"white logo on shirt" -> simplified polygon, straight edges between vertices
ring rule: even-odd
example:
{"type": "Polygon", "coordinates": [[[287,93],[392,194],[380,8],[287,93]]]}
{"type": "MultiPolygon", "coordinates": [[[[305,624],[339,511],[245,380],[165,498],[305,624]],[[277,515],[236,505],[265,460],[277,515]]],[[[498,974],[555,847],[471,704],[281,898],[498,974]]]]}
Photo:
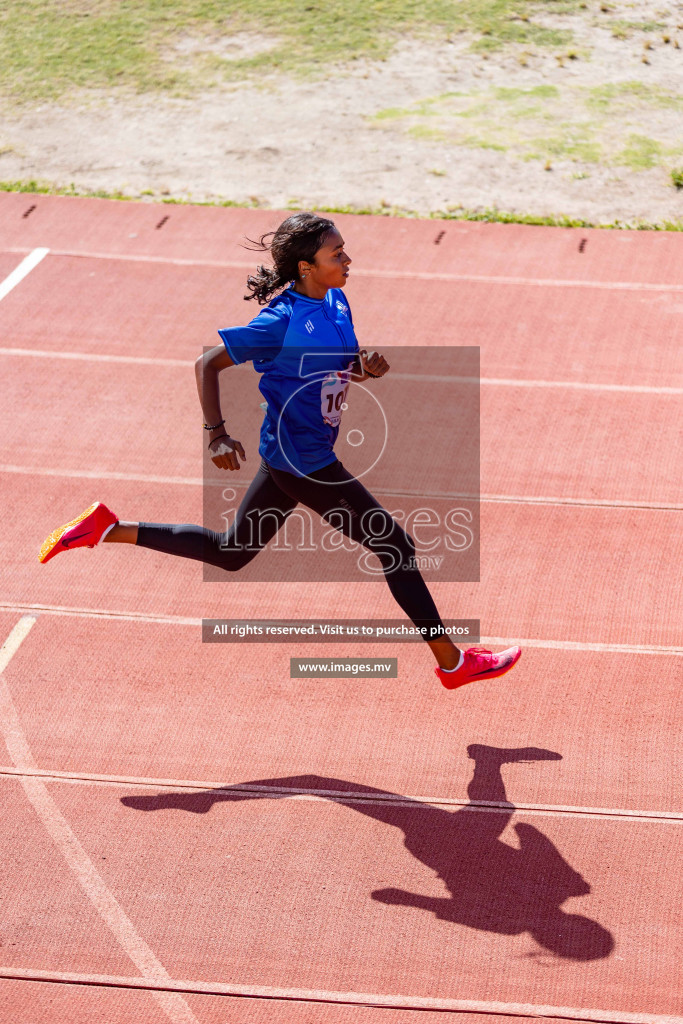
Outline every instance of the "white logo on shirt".
{"type": "Polygon", "coordinates": [[[314,328],[314,326],[310,319],[306,321],[304,325],[309,334],[313,332],[314,328]]]}
{"type": "Polygon", "coordinates": [[[338,300],[337,299],[336,304],[337,309],[341,311],[344,315],[348,315],[348,307],[340,301],[338,300]]]}

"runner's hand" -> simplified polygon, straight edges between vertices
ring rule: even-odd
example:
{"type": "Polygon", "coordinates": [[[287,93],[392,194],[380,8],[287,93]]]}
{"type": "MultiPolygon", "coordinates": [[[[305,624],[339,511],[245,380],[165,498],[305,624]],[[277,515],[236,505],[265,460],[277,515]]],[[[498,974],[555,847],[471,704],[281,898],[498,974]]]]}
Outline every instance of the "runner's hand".
{"type": "Polygon", "coordinates": [[[213,464],[220,468],[228,470],[240,470],[238,455],[244,461],[247,459],[241,442],[226,434],[211,441],[209,445],[209,449],[213,464]]]}
{"type": "Polygon", "coordinates": [[[361,365],[364,371],[375,377],[382,377],[390,368],[385,358],[376,352],[368,352],[364,349],[360,351],[361,365]]]}

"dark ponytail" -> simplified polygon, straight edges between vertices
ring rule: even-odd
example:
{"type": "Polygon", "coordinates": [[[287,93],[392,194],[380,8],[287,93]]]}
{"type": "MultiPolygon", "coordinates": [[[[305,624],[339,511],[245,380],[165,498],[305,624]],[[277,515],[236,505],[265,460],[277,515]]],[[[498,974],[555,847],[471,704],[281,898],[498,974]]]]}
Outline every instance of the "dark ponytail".
{"type": "Polygon", "coordinates": [[[247,284],[250,294],[243,296],[247,300],[256,299],[260,305],[266,304],[274,293],[299,278],[298,261],[314,262],[316,253],[322,246],[327,235],[335,226],[332,221],[309,212],[297,212],[285,220],[276,231],[264,234],[258,242],[248,239],[256,247],[255,251],[270,252],[274,264],[272,268],[262,265],[258,266],[256,274],[247,277],[247,284]],[[271,242],[265,243],[267,238],[272,238],[271,242]]]}

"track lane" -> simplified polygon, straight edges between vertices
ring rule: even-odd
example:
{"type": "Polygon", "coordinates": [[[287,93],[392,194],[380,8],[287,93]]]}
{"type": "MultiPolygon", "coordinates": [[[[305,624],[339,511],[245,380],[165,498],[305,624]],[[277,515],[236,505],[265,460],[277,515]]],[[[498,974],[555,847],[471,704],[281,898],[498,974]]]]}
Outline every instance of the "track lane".
{"type": "MultiPolygon", "coordinates": [[[[0,1020],[5,1024],[15,1021],[17,1012],[21,1012],[33,1024],[52,1024],[59,1019],[74,1024],[88,1024],[106,1020],[107,1024],[129,1024],[133,1020],[151,1024],[167,1024],[168,1017],[155,1005],[149,992],[129,988],[53,981],[33,981],[4,978],[0,980],[0,1020]]],[[[249,997],[232,997],[192,994],[185,997],[202,1024],[444,1024],[444,1014],[440,1012],[401,1010],[365,1006],[307,1002],[249,997]]],[[[525,1024],[533,1018],[506,1015],[457,1013],[454,1017],[454,1024],[504,1024],[525,1024]]],[[[561,1024],[560,1018],[543,1017],[544,1024],[561,1024]]]]}
{"type": "Polygon", "coordinates": [[[30,957],[44,969],[58,971],[69,965],[87,973],[97,965],[109,964],[108,973],[134,973],[130,959],[112,943],[109,932],[71,874],[65,870],[63,861],[26,798],[20,780],[5,777],[2,782],[3,815],[0,868],[0,879],[6,898],[3,902],[3,932],[2,963],[5,968],[21,967],[30,957]]]}
{"type": "MultiPolygon", "coordinates": [[[[667,596],[678,591],[678,567],[663,547],[662,538],[675,535],[681,515],[677,511],[490,503],[481,506],[482,550],[482,583],[446,583],[427,581],[443,616],[481,619],[483,635],[583,642],[680,646],[680,627],[676,606],[667,596]],[[552,562],[548,561],[548,538],[555,538],[552,562]],[[535,588],[543,580],[543,594],[535,588]]],[[[37,559],[40,544],[50,530],[96,500],[104,500],[123,518],[157,522],[202,522],[201,490],[113,480],[98,488],[88,479],[51,479],[40,511],[27,531],[25,509],[35,507],[35,483],[28,476],[7,474],[7,493],[12,496],[0,548],[7,572],[2,597],[5,602],[63,605],[190,617],[347,617],[350,606],[372,619],[403,617],[384,582],[358,578],[348,556],[354,579],[349,583],[305,582],[292,570],[291,583],[281,582],[286,552],[266,549],[239,574],[227,574],[224,582],[204,583],[201,563],[118,545],[63,554],[42,566],[37,559]],[[251,581],[277,578],[278,587],[251,581]]]]}
{"type": "MultiPolygon", "coordinates": [[[[673,932],[671,904],[663,880],[670,877],[672,859],[666,840],[653,840],[647,829],[677,829],[678,825],[654,825],[651,820],[636,826],[622,819],[619,823],[582,821],[579,826],[562,817],[560,828],[553,818],[520,817],[522,823],[531,824],[550,837],[561,858],[574,869],[579,868],[593,886],[593,893],[572,900],[568,908],[594,909],[594,920],[601,920],[597,910],[608,912],[612,929],[619,922],[618,944],[613,956],[567,969],[566,963],[544,963],[523,953],[525,962],[520,969],[518,959],[505,958],[518,939],[466,929],[461,923],[432,919],[428,911],[395,903],[370,906],[399,915],[378,930],[372,928],[372,920],[356,912],[358,868],[364,871],[362,883],[368,882],[368,867],[372,869],[373,857],[381,844],[371,830],[377,822],[366,817],[360,818],[356,811],[339,805],[303,800],[240,800],[240,809],[255,809],[246,814],[237,830],[231,818],[228,835],[230,841],[242,837],[245,843],[246,857],[240,860],[240,869],[247,863],[235,891],[243,894],[241,905],[249,918],[245,935],[238,934],[259,953],[254,964],[260,983],[270,971],[277,984],[282,984],[283,967],[289,964],[299,970],[300,962],[315,975],[313,982],[318,987],[329,972],[338,966],[336,947],[327,957],[322,957],[321,969],[317,968],[318,956],[310,957],[309,950],[325,948],[325,942],[340,942],[351,969],[345,971],[344,981],[358,975],[354,941],[366,942],[371,950],[360,969],[373,970],[372,957],[377,955],[385,978],[412,977],[416,967],[430,980],[451,984],[458,971],[450,971],[447,960],[459,950],[453,948],[453,935],[440,937],[444,926],[462,930],[468,936],[456,969],[464,962],[464,973],[477,984],[491,983],[500,998],[501,986],[519,985],[524,998],[550,990],[559,1001],[566,992],[571,1000],[554,1002],[556,1006],[604,1006],[617,993],[622,1001],[617,1010],[624,1021],[628,1013],[645,1005],[650,1016],[663,1006],[675,1005],[682,982],[668,967],[668,950],[678,945],[673,932]],[[326,895],[315,892],[302,874],[293,869],[297,857],[301,860],[302,843],[292,844],[292,836],[307,837],[303,849],[314,852],[310,863],[337,864],[340,852],[350,858],[342,863],[341,878],[335,878],[335,887],[326,895]],[[287,942],[286,935],[270,935],[265,925],[271,919],[273,903],[290,907],[288,919],[293,928],[297,927],[298,915],[304,915],[288,946],[280,950],[278,943],[287,942]],[[347,813],[364,824],[350,832],[346,819],[342,827],[331,826],[331,814],[347,813]],[[273,826],[273,818],[263,817],[264,804],[278,807],[282,840],[273,826]],[[308,935],[319,941],[317,928],[332,908],[335,910],[326,934],[323,926],[322,945],[315,941],[304,944],[308,935]],[[412,961],[391,962],[396,950],[409,950],[416,954],[412,961]],[[619,960],[623,940],[628,954],[624,963],[619,960]],[[353,923],[353,935],[345,941],[343,931],[353,923]],[[635,965],[628,958],[638,950],[638,962],[635,965]],[[629,917],[626,929],[621,928],[622,915],[629,917]],[[304,804],[316,809],[307,818],[304,804]],[[629,862],[622,866],[624,851],[628,849],[629,862]],[[589,1003],[592,991],[602,997],[589,1003]],[[339,908],[348,908],[350,913],[339,915],[339,908]],[[422,915],[422,921],[405,915],[422,915]],[[277,854],[270,862],[266,854],[277,854]],[[422,944],[426,943],[427,951],[423,955],[422,944]],[[613,884],[616,874],[620,885],[613,884]],[[623,841],[628,827],[628,841],[623,841]],[[597,965],[604,973],[592,969],[597,965]]],[[[382,274],[408,273],[418,260],[422,271],[436,275],[443,273],[443,264],[447,264],[446,273],[476,274],[480,268],[487,281],[421,280],[412,303],[437,298],[429,304],[431,319],[423,318],[419,327],[439,342],[438,330],[434,329],[450,313],[441,289],[459,289],[459,306],[473,315],[459,325],[475,334],[490,294],[496,292],[495,316],[484,318],[488,337],[497,344],[496,367],[501,375],[529,378],[529,336],[544,339],[534,350],[534,376],[552,378],[553,362],[569,380],[656,384],[664,380],[670,384],[675,373],[675,331],[681,311],[677,307],[680,297],[675,289],[623,289],[621,286],[630,280],[658,285],[677,282],[675,253],[678,252],[678,240],[669,236],[648,236],[642,244],[636,232],[619,236],[592,232],[579,255],[576,232],[538,230],[533,255],[529,229],[515,230],[514,236],[504,225],[465,225],[463,231],[451,231],[449,223],[445,234],[435,246],[434,222],[425,222],[413,228],[408,223],[399,224],[405,238],[395,236],[396,221],[373,221],[374,239],[360,253],[382,274]],[[590,319],[601,325],[619,321],[623,332],[616,345],[590,333],[590,319]],[[539,282],[528,287],[504,284],[489,278],[535,274],[537,278],[564,280],[554,287],[539,282]],[[572,320],[573,300],[568,295],[590,295],[592,317],[572,320]],[[609,286],[600,290],[567,284],[571,280],[580,281],[583,273],[609,286]],[[501,293],[516,287],[522,307],[512,306],[501,293]],[[531,329],[512,335],[507,327],[511,320],[531,329]],[[552,309],[559,314],[555,322],[547,317],[547,299],[552,296],[552,309]],[[628,340],[628,360],[622,358],[624,339],[628,340]],[[472,258],[473,251],[482,254],[481,267],[472,258]],[[595,364],[590,359],[590,347],[598,354],[595,364]],[[545,294],[545,303],[536,301],[534,295],[545,294]],[[545,329],[540,334],[533,330],[538,323],[545,329]],[[602,296],[610,295],[612,300],[602,303],[602,296]],[[643,301],[630,303],[634,295],[643,301]],[[388,262],[381,248],[390,253],[388,262]],[[555,346],[554,339],[559,336],[561,344],[555,346]],[[528,322],[526,312],[534,313],[528,322]],[[474,226],[468,242],[467,235],[474,226]]],[[[494,542],[487,540],[483,584],[435,587],[435,592],[448,595],[449,601],[484,607],[502,634],[509,624],[532,626],[525,635],[538,635],[539,625],[565,640],[576,629],[583,631],[584,637],[662,642],[675,637],[680,641],[673,605],[664,595],[675,593],[676,581],[666,576],[665,546],[661,540],[677,530],[672,513],[655,513],[663,518],[642,520],[634,510],[592,509],[577,531],[577,520],[558,509],[534,509],[534,515],[523,515],[509,505],[483,522],[494,542]],[[536,594],[523,594],[520,608],[520,580],[543,581],[536,594]],[[558,538],[549,574],[547,552],[550,538],[558,538]],[[604,539],[610,537],[610,548],[606,553],[604,539]],[[514,552],[510,553],[511,538],[514,540],[514,552]],[[580,596],[583,607],[576,608],[580,596]]],[[[681,714],[677,710],[677,660],[581,652],[561,653],[532,649],[523,662],[531,670],[527,678],[519,677],[520,687],[504,691],[509,703],[501,702],[507,725],[516,737],[520,728],[536,728],[530,724],[528,708],[533,708],[545,742],[546,720],[565,723],[557,738],[566,738],[566,722],[570,706],[572,721],[576,720],[577,706],[584,733],[580,738],[593,759],[589,764],[588,757],[577,772],[577,763],[565,752],[565,760],[531,767],[537,782],[545,771],[549,790],[557,793],[563,784],[576,787],[579,777],[586,793],[623,792],[628,786],[646,796],[656,789],[657,796],[678,799],[667,773],[673,777],[661,745],[663,736],[669,739],[676,726],[661,726],[669,711],[676,722],[681,714]],[[633,745],[642,742],[637,759],[632,756],[633,745]],[[559,691],[555,666],[562,665],[559,691]],[[567,776],[559,776],[554,769],[567,769],[567,776]],[[651,676],[648,675],[654,661],[659,663],[651,676]],[[643,677],[651,678],[651,685],[643,686],[643,677]],[[638,739],[633,736],[634,723],[638,726],[638,739]],[[626,699],[621,684],[626,680],[626,699]],[[519,717],[523,707],[527,718],[519,717]],[[676,668],[670,673],[670,665],[674,663],[676,668]],[[614,681],[610,688],[605,681],[614,681]]],[[[98,251],[161,255],[164,259],[174,259],[174,253],[186,254],[203,250],[225,253],[225,226],[229,211],[206,211],[207,215],[193,220],[196,211],[182,210],[177,218],[173,216],[160,229],[150,220],[159,208],[144,209],[144,204],[125,211],[119,220],[111,211],[121,205],[90,202],[87,211],[80,202],[42,197],[35,210],[11,229],[26,242],[33,231],[44,231],[46,221],[42,218],[44,212],[56,238],[80,233],[92,247],[103,243],[98,251]],[[63,211],[74,211],[67,228],[64,226],[63,211]],[[82,219],[87,213],[91,224],[82,231],[82,219]],[[120,229],[129,227],[128,239],[120,229]]],[[[191,609],[214,602],[216,608],[225,609],[225,589],[202,583],[196,577],[188,588],[187,563],[181,573],[157,560],[154,574],[135,573],[134,581],[125,579],[124,567],[108,569],[116,563],[99,561],[78,581],[70,569],[62,573],[59,562],[47,567],[33,567],[43,573],[52,568],[49,587],[53,589],[55,604],[63,604],[67,593],[71,604],[87,604],[92,597],[93,606],[112,607],[112,597],[132,599],[122,607],[143,603],[153,594],[157,600],[160,594],[169,605],[191,609]],[[147,592],[140,595],[141,584],[147,592]]],[[[219,801],[202,815],[171,809],[154,814],[136,814],[138,819],[170,814],[192,819],[190,827],[171,831],[180,848],[200,848],[198,858],[189,858],[176,869],[169,886],[168,841],[165,844],[157,826],[145,854],[157,847],[156,863],[144,865],[152,873],[158,868],[157,889],[163,900],[173,900],[174,893],[199,892],[199,899],[191,901],[191,913],[203,914],[199,933],[206,936],[207,949],[214,936],[215,911],[226,891],[220,888],[223,865],[219,869],[215,860],[208,864],[208,872],[200,870],[221,847],[219,836],[207,843],[206,828],[196,828],[210,821],[223,821],[221,817],[235,800],[219,801]]],[[[116,829],[116,822],[102,809],[107,799],[99,786],[100,795],[94,801],[84,797],[86,787],[62,781],[48,785],[65,807],[69,820],[88,843],[93,843],[93,856],[100,843],[113,836],[112,847],[124,852],[121,861],[112,866],[112,880],[127,899],[133,898],[135,864],[128,863],[127,853],[133,841],[140,845],[140,833],[116,829]]],[[[279,592],[246,582],[232,584],[231,596],[257,610],[259,615],[269,614],[261,609],[291,610],[331,608],[330,615],[342,607],[353,584],[335,588],[321,585],[313,595],[323,603],[314,603],[309,585],[283,587],[279,592]]],[[[7,564],[11,571],[9,591],[30,593],[30,599],[45,595],[49,576],[35,576],[35,573],[22,577],[22,555],[27,566],[29,542],[23,551],[23,539],[16,552],[10,550],[7,564]]],[[[299,715],[298,728],[303,717],[307,727],[315,724],[324,730],[323,711],[329,723],[330,708],[335,707],[335,714],[343,697],[337,682],[323,709],[319,691],[306,691],[308,703],[294,705],[299,715]]],[[[153,948],[160,954],[176,937],[169,938],[167,924],[171,916],[153,900],[149,915],[145,905],[139,925],[154,936],[153,948]]],[[[121,667],[112,661],[105,681],[98,676],[96,667],[90,676],[97,680],[99,690],[103,683],[113,702],[103,712],[109,729],[107,750],[119,749],[112,720],[116,716],[121,667]]],[[[375,321],[375,303],[382,298],[384,286],[396,290],[389,277],[356,277],[358,299],[361,298],[375,321]]],[[[397,733],[415,753],[412,761],[407,761],[404,748],[394,756],[407,781],[419,776],[419,752],[425,755],[420,733],[416,738],[405,734],[406,722],[399,725],[397,733]]],[[[233,704],[226,730],[231,735],[237,726],[245,749],[261,735],[254,725],[246,703],[237,704],[245,717],[240,718],[233,704]]],[[[177,637],[172,641],[173,655],[166,640],[159,646],[159,632],[174,628],[152,624],[135,624],[132,628],[153,630],[156,638],[150,652],[159,666],[171,664],[183,642],[177,637]]],[[[145,499],[158,508],[169,508],[169,495],[160,495],[163,484],[131,487],[123,481],[116,482],[116,493],[145,499]]],[[[259,647],[240,654],[239,689],[263,682],[263,663],[256,663],[259,647]]],[[[474,691],[453,695],[481,706],[474,718],[482,721],[483,741],[491,740],[491,699],[474,691]]],[[[366,588],[369,609],[396,618],[397,611],[381,583],[366,588]]],[[[51,482],[51,500],[69,502],[91,484],[84,480],[51,482]]],[[[242,210],[229,224],[236,229],[271,221],[278,214],[242,210]]],[[[129,668],[123,664],[130,676],[125,685],[150,679],[147,654],[138,653],[129,668]]],[[[423,872],[413,891],[424,893],[424,870],[415,861],[410,871],[399,867],[395,880],[381,883],[390,886],[409,883],[414,876],[415,864],[423,872]]],[[[102,651],[107,649],[115,630],[131,627],[111,622],[95,624],[101,630],[100,665],[107,660],[102,651]]],[[[196,955],[187,933],[176,944],[180,967],[196,955]]],[[[276,721],[290,698],[285,687],[268,698],[273,701],[272,721],[276,721]]],[[[378,746],[388,759],[392,752],[373,735],[374,749],[367,752],[366,762],[375,766],[379,775],[384,762],[372,759],[378,746]]],[[[387,715],[387,700],[374,710],[371,705],[361,704],[367,717],[362,726],[387,715]]],[[[29,493],[20,487],[11,491],[18,513],[32,502],[29,493]]],[[[61,735],[64,755],[80,758],[79,749],[66,731],[61,735]]],[[[507,786],[514,797],[519,774],[528,767],[518,765],[503,768],[507,781],[515,780],[515,788],[507,786]]],[[[73,685],[73,676],[59,684],[55,697],[68,703],[72,698],[68,685],[73,685]]],[[[0,195],[3,212],[12,209],[20,216],[20,203],[30,197],[11,198],[9,207],[0,195]]],[[[575,426],[589,423],[593,430],[601,421],[590,418],[590,413],[577,414],[575,426]]],[[[13,533],[23,538],[27,533],[21,515],[11,524],[13,533]]],[[[173,507],[189,506],[187,489],[180,500],[177,493],[170,496],[173,507]]],[[[176,729],[170,751],[182,752],[184,740],[176,729]]],[[[90,407],[104,396],[105,403],[110,400],[106,387],[90,396],[90,407]]],[[[303,759],[315,749],[304,742],[293,750],[303,759]]],[[[405,684],[398,682],[392,700],[402,697],[403,711],[409,698],[400,688],[405,684]]],[[[135,350],[141,335],[133,335],[134,321],[130,321],[130,344],[127,351],[135,350]]],[[[350,740],[344,749],[350,762],[360,751],[350,740]]],[[[126,291],[121,291],[119,308],[111,310],[114,323],[125,305],[126,291]]],[[[358,693],[352,687],[345,696],[346,704],[358,705],[358,693]]],[[[122,552],[80,553],[103,558],[122,557],[122,552]]],[[[417,701],[415,675],[411,667],[409,693],[417,701]]],[[[415,705],[415,722],[422,721],[424,700],[415,705]]],[[[219,743],[213,743],[214,760],[226,755],[219,743]]],[[[91,629],[94,621],[81,622],[79,628],[85,644],[86,626],[91,629]]],[[[92,724],[84,723],[96,737],[98,722],[93,711],[92,724]]],[[[617,420],[612,421],[609,437],[618,435],[617,420]]],[[[185,669],[189,677],[197,670],[197,660],[185,669]]],[[[53,666],[48,666],[41,679],[50,681],[53,666]]],[[[383,867],[394,863],[394,852],[384,859],[383,867]]],[[[451,732],[444,750],[452,749],[452,719],[450,720],[451,732]]],[[[196,976],[192,972],[174,971],[176,977],[196,976]]],[[[562,466],[558,459],[555,480],[561,480],[562,466]]],[[[163,304],[156,305],[160,311],[153,319],[161,323],[163,304]]],[[[127,650],[126,638],[118,643],[117,651],[127,650]]],[[[69,636],[79,635],[72,632],[74,620],[60,619],[69,623],[69,636]]],[[[36,738],[44,727],[38,714],[36,738]]],[[[446,765],[439,769],[445,781],[449,778],[446,765]]],[[[517,890],[513,885],[505,890],[507,899],[517,890]]],[[[577,467],[577,484],[590,479],[582,476],[577,467]]],[[[263,711],[262,687],[254,695],[254,702],[260,697],[263,711]]],[[[461,788],[467,783],[466,768],[461,776],[461,788]]],[[[27,695],[21,687],[18,690],[20,703],[27,695]]],[[[218,678],[226,677],[223,665],[217,671],[218,678]]],[[[357,226],[358,219],[348,219],[349,228],[357,226]]],[[[201,743],[199,726],[195,727],[197,744],[201,743]]],[[[485,821],[492,815],[469,815],[485,821]]],[[[26,302],[35,294],[27,286],[26,302]]],[[[163,725],[163,708],[155,707],[163,725]]],[[[225,927],[225,919],[218,920],[218,928],[225,927]]],[[[586,508],[570,510],[585,515],[586,508]]],[[[352,297],[355,312],[360,302],[352,297]]],[[[529,465],[520,459],[520,470],[529,465]]],[[[374,329],[372,320],[368,321],[368,331],[374,329]]],[[[159,288],[166,275],[158,276],[159,288]]],[[[346,728],[352,725],[341,715],[346,728]]],[[[127,371],[120,379],[128,383],[127,371]]],[[[205,705],[210,717],[213,706],[205,705]]],[[[220,647],[214,655],[226,654],[220,647]]],[[[490,344],[486,357],[495,350],[490,344]]],[[[203,286],[193,294],[204,294],[203,286]]],[[[320,647],[312,651],[319,658],[320,647]]],[[[506,859],[512,855],[499,850],[506,859]]],[[[78,436],[67,430],[65,436],[78,436]]],[[[135,707],[136,696],[129,696],[135,707]]],[[[414,812],[424,816],[427,810],[414,812]]],[[[451,330],[444,337],[452,339],[451,330]]],[[[133,734],[135,723],[128,727],[133,734]]],[[[646,449],[642,452],[647,465],[646,449]]]]}
{"type": "MultiPolygon", "coordinates": [[[[617,1013],[677,1014],[679,982],[667,954],[678,945],[680,922],[666,890],[656,884],[663,872],[677,870],[680,847],[676,829],[629,823],[626,844],[624,823],[545,819],[540,827],[516,813],[511,827],[500,813],[449,812],[290,800],[229,798],[216,802],[190,796],[180,808],[134,792],[121,803],[119,794],[50,782],[48,788],[91,858],[99,863],[107,884],[147,941],[162,954],[172,977],[208,982],[225,980],[226,965],[245,991],[250,985],[335,992],[373,992],[404,997],[599,1008],[617,1013]],[[563,913],[581,915],[590,925],[567,917],[566,948],[548,955],[557,938],[552,922],[563,913]],[[424,898],[424,906],[409,906],[388,900],[395,886],[424,898]],[[279,929],[269,928],[274,902],[280,908],[279,929]],[[181,927],[168,925],[178,918],[178,894],[183,893],[181,927]],[[449,900],[449,888],[462,886],[459,899],[449,900]],[[166,855],[171,836],[176,858],[170,863],[166,855]],[[429,824],[436,816],[441,824],[435,833],[429,824]],[[610,881],[619,873],[618,891],[610,881]]],[[[521,766],[507,766],[506,777],[513,780],[521,766]]]]}
{"type": "Polygon", "coordinates": [[[431,655],[419,645],[201,644],[198,628],[144,623],[69,619],[41,615],[6,673],[16,710],[39,770],[195,782],[213,786],[259,779],[305,775],[345,779],[350,787],[377,788],[432,800],[466,801],[473,765],[466,748],[477,743],[499,748],[544,747],[563,755],[561,760],[506,768],[515,775],[515,800],[540,807],[574,806],[626,813],[630,811],[677,812],[683,803],[683,783],[672,767],[681,756],[678,723],[681,715],[680,658],[527,648],[514,675],[447,693],[438,684],[431,670],[431,655]],[[289,679],[289,657],[333,657],[398,656],[399,679],[289,679]],[[640,724],[636,737],[629,726],[636,716],[640,724]],[[568,715],[575,727],[567,732],[568,715]]]}
{"type": "MultiPolygon", "coordinates": [[[[370,465],[363,449],[350,447],[345,440],[350,429],[361,427],[374,454],[373,430],[387,439],[382,456],[363,481],[371,491],[477,494],[480,470],[482,491],[500,495],[547,496],[645,504],[680,504],[683,463],[679,418],[681,395],[562,392],[562,416],[557,416],[558,393],[551,389],[483,387],[481,394],[481,469],[476,461],[477,389],[469,385],[388,378],[372,388],[384,412],[383,420],[366,392],[351,393],[338,444],[339,456],[350,470],[361,473],[370,465]],[[403,454],[415,437],[435,439],[419,461],[405,459],[403,454]],[[461,416],[451,424],[444,423],[443,409],[450,401],[461,407],[461,416]],[[422,410],[418,429],[405,413],[405,398],[422,410]],[[457,452],[472,453],[460,460],[457,452]]],[[[0,412],[3,436],[0,463],[36,465],[35,410],[39,407],[50,422],[50,435],[57,440],[46,466],[51,470],[81,467],[106,471],[197,479],[205,470],[215,481],[230,484],[229,475],[215,471],[203,449],[201,418],[192,364],[176,367],[58,361],[2,356],[7,401],[0,412]]],[[[258,436],[263,415],[257,375],[240,366],[222,375],[223,410],[230,430],[243,441],[249,459],[233,477],[241,483],[258,467],[258,436]]]]}
{"type": "MultiPolygon", "coordinates": [[[[683,358],[679,344],[683,295],[675,291],[639,292],[591,291],[585,288],[536,287],[525,283],[400,280],[352,275],[347,290],[361,344],[387,347],[425,345],[481,345],[483,375],[616,384],[683,386],[683,358]],[[619,323],[619,331],[607,330],[607,324],[619,323]]],[[[241,269],[130,262],[118,260],[67,257],[50,254],[22,285],[22,293],[9,293],[0,306],[0,334],[16,347],[49,348],[194,359],[203,347],[218,343],[217,328],[248,322],[259,310],[255,303],[242,301],[250,263],[241,269]],[[30,318],[25,315],[25,303],[35,299],[30,318]]],[[[359,257],[358,269],[367,269],[359,257]]]]}
{"type": "MultiPolygon", "coordinates": [[[[610,231],[383,217],[333,214],[357,263],[394,271],[417,269],[428,272],[487,273],[491,275],[659,283],[680,283],[679,240],[675,232],[610,231]]],[[[197,260],[251,259],[251,254],[240,246],[248,235],[254,238],[275,228],[291,211],[228,209],[137,202],[117,203],[105,200],[1,193],[4,244],[15,247],[45,245],[55,248],[197,260]]]]}

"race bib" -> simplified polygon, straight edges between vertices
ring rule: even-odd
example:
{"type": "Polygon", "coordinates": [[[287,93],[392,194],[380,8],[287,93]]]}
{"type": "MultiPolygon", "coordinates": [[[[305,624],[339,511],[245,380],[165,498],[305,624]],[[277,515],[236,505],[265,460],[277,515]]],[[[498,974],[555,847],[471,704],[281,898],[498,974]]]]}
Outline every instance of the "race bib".
{"type": "Polygon", "coordinates": [[[338,427],[341,420],[342,413],[346,407],[346,399],[350,385],[350,372],[343,370],[330,372],[323,380],[321,387],[321,411],[324,422],[332,427],[338,427]]]}

